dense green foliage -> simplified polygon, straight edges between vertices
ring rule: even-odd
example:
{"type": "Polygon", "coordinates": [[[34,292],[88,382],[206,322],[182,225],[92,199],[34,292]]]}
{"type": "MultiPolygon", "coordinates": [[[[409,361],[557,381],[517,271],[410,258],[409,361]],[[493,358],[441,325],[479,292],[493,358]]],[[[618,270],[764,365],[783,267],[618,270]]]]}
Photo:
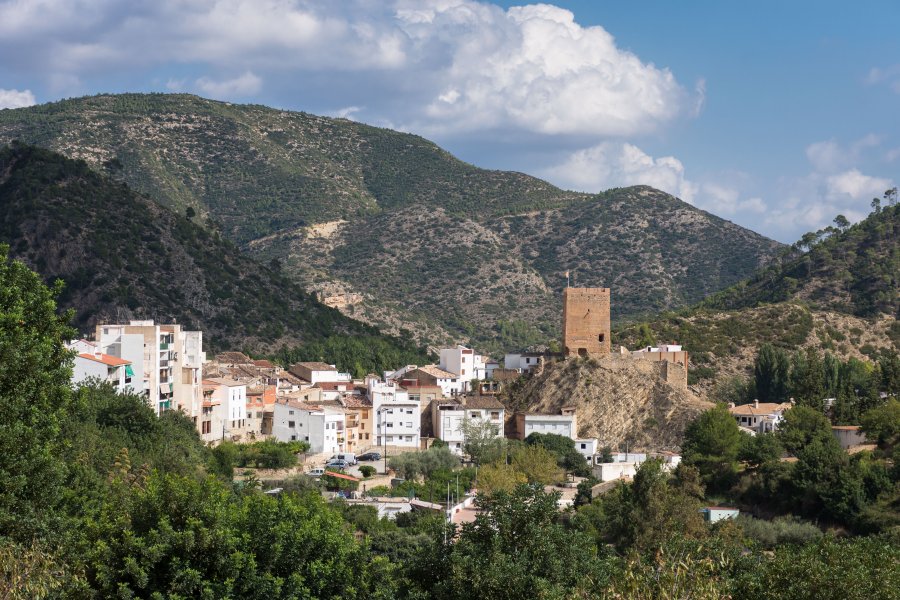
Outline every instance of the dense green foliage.
{"type": "MultiPolygon", "coordinates": [[[[556,455],[539,443],[513,445],[510,469],[528,482],[478,495],[476,521],[458,527],[446,526],[441,515],[408,513],[393,523],[377,519],[374,508],[325,502],[309,477],[286,481],[279,496],[262,493],[253,479],[232,483],[225,468],[246,452],[249,461],[302,449],[288,445],[206,448],[187,417],[170,411],[158,418],[139,396],[117,394],[109,385],[68,389],[70,369],[62,341],[72,333],[56,313],[53,292],[20,263],[0,262],[0,350],[0,409],[21,413],[24,425],[0,427],[0,443],[5,451],[0,528],[0,595],[11,598],[352,598],[384,600],[466,599],[677,598],[896,600],[900,595],[900,521],[897,517],[898,472],[887,459],[866,452],[849,457],[838,447],[826,418],[808,406],[792,408],[778,436],[782,446],[796,454],[796,463],[781,463],[763,448],[732,493],[741,502],[843,524],[850,533],[884,532],[879,535],[838,540],[792,518],[769,523],[748,519],[707,526],[698,512],[705,494],[699,469],[683,464],[670,476],[655,459],[643,463],[631,485],[622,484],[573,512],[559,512],[559,495],[542,489],[560,475],[556,455]],[[41,365],[43,373],[29,375],[24,363],[41,365]],[[28,414],[29,401],[49,414],[28,414]]],[[[452,470],[450,463],[425,457],[454,457],[442,446],[411,455],[427,480],[398,485],[398,492],[438,501],[473,486],[474,468],[452,470]]],[[[713,411],[691,434],[697,456],[732,458],[732,446],[707,439],[719,432],[730,440],[713,411]]],[[[866,423],[887,453],[896,441],[897,413],[893,400],[866,411],[866,423]]]]}
{"type": "Polygon", "coordinates": [[[310,447],[309,443],[303,441],[281,442],[271,439],[262,441],[245,444],[238,444],[228,441],[223,441],[211,450],[210,470],[215,473],[227,477],[232,477],[235,467],[249,467],[273,469],[283,469],[297,465],[298,454],[308,451],[310,447]]]}
{"type": "Polygon", "coordinates": [[[540,445],[547,449],[555,456],[558,466],[567,472],[580,477],[587,477],[590,473],[590,466],[584,456],[576,450],[574,441],[568,437],[556,434],[531,433],[524,441],[529,445],[540,445]]]}
{"type": "Polygon", "coordinates": [[[742,444],[742,435],[734,418],[725,406],[721,404],[703,413],[686,428],[682,450],[685,464],[698,467],[706,485],[715,490],[725,489],[734,483],[734,478],[737,472],[737,460],[742,444]]]}
{"type": "Polygon", "coordinates": [[[62,287],[58,283],[52,290],[43,285],[38,276],[19,262],[7,259],[7,247],[0,245],[0,532],[26,538],[41,528],[41,517],[55,510],[65,468],[52,458],[61,443],[61,429],[71,398],[69,383],[71,358],[61,343],[74,332],[67,326],[68,316],[56,315],[54,297],[62,287]]]}
{"type": "Polygon", "coordinates": [[[459,459],[445,446],[433,446],[424,451],[418,452],[408,452],[394,456],[389,459],[390,468],[397,472],[403,478],[414,480],[421,476],[427,479],[431,478],[436,472],[450,470],[459,465],[459,459]]]}
{"type": "Polygon", "coordinates": [[[321,347],[341,349],[348,354],[362,343],[371,348],[366,352],[376,360],[362,361],[380,368],[399,356],[421,358],[421,354],[406,341],[379,335],[377,331],[322,305],[278,272],[264,267],[245,257],[230,242],[93,171],[85,164],[39,148],[18,144],[0,149],[0,242],[10,243],[11,255],[33,266],[46,279],[60,278],[67,283],[60,297],[60,305],[75,308],[75,324],[86,331],[101,318],[139,318],[174,319],[188,328],[202,328],[208,349],[268,347],[280,341],[315,344],[309,354],[322,353],[321,347]]]}
{"type": "Polygon", "coordinates": [[[755,306],[760,303],[773,303],[801,297],[818,306],[863,316],[871,316],[879,313],[900,316],[900,295],[898,291],[900,268],[900,246],[896,243],[900,233],[900,205],[894,203],[883,208],[879,207],[864,220],[854,225],[841,229],[830,228],[805,235],[801,240],[792,246],[793,252],[788,258],[761,271],[751,278],[719,293],[703,302],[705,307],[731,310],[755,306]]]}
{"type": "Polygon", "coordinates": [[[354,378],[362,378],[371,373],[380,373],[387,369],[393,369],[399,365],[427,363],[434,358],[425,348],[416,348],[410,341],[371,334],[350,336],[344,335],[327,336],[323,339],[310,342],[298,347],[280,349],[273,357],[286,368],[297,362],[318,361],[333,364],[341,371],[350,373],[354,378]]]}

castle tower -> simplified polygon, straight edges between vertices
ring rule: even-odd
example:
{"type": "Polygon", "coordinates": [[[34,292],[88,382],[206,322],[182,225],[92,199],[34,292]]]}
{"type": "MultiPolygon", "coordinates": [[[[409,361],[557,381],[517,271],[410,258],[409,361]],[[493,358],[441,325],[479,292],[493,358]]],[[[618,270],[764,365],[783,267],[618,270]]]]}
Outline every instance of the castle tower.
{"type": "Polygon", "coordinates": [[[565,356],[573,356],[606,355],[610,353],[611,345],[610,304],[610,288],[572,288],[566,287],[563,292],[562,350],[565,356]]]}

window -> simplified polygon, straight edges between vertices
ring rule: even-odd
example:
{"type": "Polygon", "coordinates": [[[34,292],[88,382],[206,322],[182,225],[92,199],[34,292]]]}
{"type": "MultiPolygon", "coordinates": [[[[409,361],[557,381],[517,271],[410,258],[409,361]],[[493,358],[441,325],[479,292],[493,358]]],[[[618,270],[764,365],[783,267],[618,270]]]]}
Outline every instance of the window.
{"type": "Polygon", "coordinates": [[[289,415],[294,415],[294,411],[293,410],[289,410],[289,415]]]}
{"type": "Polygon", "coordinates": [[[460,374],[464,376],[466,373],[465,369],[462,369],[460,374]]]}
{"type": "Polygon", "coordinates": [[[499,411],[492,411],[491,414],[491,419],[498,420],[500,419],[500,415],[499,411]]]}
{"type": "Polygon", "coordinates": [[[360,429],[363,430],[365,429],[365,423],[363,422],[361,423],[360,424],[360,429]]]}
{"type": "Polygon", "coordinates": [[[407,414],[413,414],[413,409],[409,409],[405,412],[407,412],[407,414]]]}
{"type": "Polygon", "coordinates": [[[296,435],[291,435],[291,439],[292,441],[296,441],[297,437],[296,435]]]}
{"type": "Polygon", "coordinates": [[[586,449],[586,445],[585,443],[581,443],[580,446],[582,450],[585,450],[586,449]]]}
{"type": "Polygon", "coordinates": [[[479,416],[480,416],[478,412],[470,412],[470,418],[479,418],[479,416]]]}
{"type": "Polygon", "coordinates": [[[411,428],[412,426],[412,422],[407,422],[406,425],[406,427],[411,428]]]}
{"type": "Polygon", "coordinates": [[[602,333],[598,335],[598,341],[602,343],[605,339],[605,334],[602,333]]]}
{"type": "Polygon", "coordinates": [[[295,421],[289,421],[288,423],[288,427],[291,428],[295,428],[295,421]]]}
{"type": "Polygon", "coordinates": [[[393,423],[392,422],[389,422],[385,424],[387,428],[391,428],[393,427],[393,423]]]}

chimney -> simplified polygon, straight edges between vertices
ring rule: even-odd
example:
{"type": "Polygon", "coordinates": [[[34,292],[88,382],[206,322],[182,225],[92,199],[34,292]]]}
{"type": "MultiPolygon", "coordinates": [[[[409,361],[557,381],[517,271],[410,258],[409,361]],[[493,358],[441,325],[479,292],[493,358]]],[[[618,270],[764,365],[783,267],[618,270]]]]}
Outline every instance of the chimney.
{"type": "Polygon", "coordinates": [[[754,401],[754,408],[758,409],[759,407],[759,401],[760,400],[756,399],[754,401]]]}

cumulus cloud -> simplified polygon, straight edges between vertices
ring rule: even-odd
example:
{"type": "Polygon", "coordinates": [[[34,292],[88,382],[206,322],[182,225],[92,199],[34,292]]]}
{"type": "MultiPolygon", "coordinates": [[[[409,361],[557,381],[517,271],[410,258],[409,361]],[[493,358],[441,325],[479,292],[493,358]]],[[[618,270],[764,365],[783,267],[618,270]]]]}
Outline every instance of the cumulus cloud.
{"type": "Polygon", "coordinates": [[[4,89],[0,88],[0,109],[13,108],[20,108],[34,105],[36,101],[34,94],[29,90],[4,89]]]}
{"type": "Polygon", "coordinates": [[[864,175],[856,168],[826,177],[826,193],[828,198],[834,200],[848,199],[853,200],[870,200],[875,196],[881,196],[882,192],[889,188],[892,184],[890,179],[864,175]]]}
{"type": "Polygon", "coordinates": [[[648,185],[679,197],[688,202],[693,202],[697,187],[685,178],[683,163],[673,156],[654,158],[632,144],[616,142],[605,142],[595,146],[572,153],[561,164],[545,170],[543,174],[546,178],[565,188],[589,192],[597,192],[613,187],[623,187],[633,185],[648,185]]]}
{"type": "Polygon", "coordinates": [[[260,91],[262,84],[262,79],[248,70],[241,75],[234,78],[222,80],[215,80],[208,77],[202,77],[196,80],[195,84],[197,88],[202,94],[216,99],[223,98],[243,97],[255,94],[260,91]]]}
{"type": "Polygon", "coordinates": [[[278,80],[281,85],[339,106],[366,106],[363,119],[390,122],[425,133],[508,130],[545,134],[623,136],[653,131],[676,118],[695,115],[702,105],[705,84],[701,79],[692,93],[683,88],[668,69],[653,65],[617,46],[614,38],[602,26],[582,27],[568,10],[544,4],[508,8],[471,0],[309,2],[304,0],[163,0],[135,5],[108,0],[46,0],[41,3],[16,2],[0,4],[0,54],[11,58],[4,67],[79,82],[91,76],[175,63],[202,70],[188,80],[208,72],[245,73],[231,81],[217,81],[205,76],[194,82],[199,91],[216,95],[259,93],[259,79],[278,80]],[[340,73],[353,71],[355,87],[340,81],[340,73]],[[308,82],[314,81],[321,87],[311,91],[308,82]]]}
{"type": "Polygon", "coordinates": [[[759,197],[743,198],[740,190],[733,183],[713,180],[699,182],[687,179],[683,162],[673,156],[655,158],[630,143],[605,142],[595,146],[572,153],[561,163],[544,171],[542,175],[561,187],[589,192],[597,192],[613,187],[622,187],[634,185],[648,185],[666,192],[715,214],[730,216],[743,213],[757,216],[768,210],[765,202],[759,197]]]}

